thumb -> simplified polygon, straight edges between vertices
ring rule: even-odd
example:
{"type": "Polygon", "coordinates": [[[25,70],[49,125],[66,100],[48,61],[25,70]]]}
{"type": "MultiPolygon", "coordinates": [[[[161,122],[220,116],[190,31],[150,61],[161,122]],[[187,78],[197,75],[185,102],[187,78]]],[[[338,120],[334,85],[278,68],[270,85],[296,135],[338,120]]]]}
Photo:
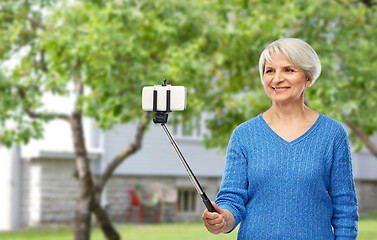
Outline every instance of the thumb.
{"type": "Polygon", "coordinates": [[[224,212],[224,209],[220,208],[213,200],[211,203],[215,209],[217,213],[221,214],[222,213],[224,212]]]}

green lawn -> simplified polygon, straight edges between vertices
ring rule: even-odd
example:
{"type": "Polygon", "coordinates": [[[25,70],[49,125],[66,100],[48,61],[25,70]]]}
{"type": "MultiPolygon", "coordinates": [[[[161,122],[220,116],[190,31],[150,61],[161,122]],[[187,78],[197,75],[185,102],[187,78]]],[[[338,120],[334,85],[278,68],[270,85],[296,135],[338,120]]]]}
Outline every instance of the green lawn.
{"type": "MultiPolygon", "coordinates": [[[[133,225],[125,225],[116,227],[121,235],[123,240],[174,240],[178,239],[183,240],[219,240],[236,239],[236,232],[225,235],[213,235],[206,231],[202,223],[179,223],[175,224],[146,224],[141,226],[133,225]]],[[[73,229],[69,227],[61,227],[52,227],[41,229],[29,229],[20,231],[0,232],[0,239],[3,240],[73,240],[73,229]]],[[[91,240],[104,240],[102,233],[98,227],[95,227],[92,231],[91,240]]]]}
{"type": "MultiPolygon", "coordinates": [[[[213,235],[207,232],[202,223],[179,223],[175,224],[148,224],[140,226],[132,225],[124,225],[117,228],[122,237],[123,240],[174,240],[178,239],[183,240],[235,240],[237,235],[236,231],[230,234],[213,235]]],[[[4,232],[0,232],[0,239],[3,240],[72,240],[73,238],[72,228],[70,227],[58,226],[60,227],[52,227],[41,229],[29,229],[20,231],[4,232]]],[[[377,240],[377,219],[373,217],[362,217],[359,223],[359,235],[358,240],[377,240]]],[[[92,232],[91,240],[102,240],[104,239],[99,228],[95,227],[92,232]]]]}

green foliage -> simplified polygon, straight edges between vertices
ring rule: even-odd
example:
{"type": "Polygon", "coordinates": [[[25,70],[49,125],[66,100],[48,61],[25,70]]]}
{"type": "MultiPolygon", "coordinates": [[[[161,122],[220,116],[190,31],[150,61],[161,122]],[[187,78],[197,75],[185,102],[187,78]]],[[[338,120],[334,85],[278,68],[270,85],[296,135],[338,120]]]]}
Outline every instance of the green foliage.
{"type": "MultiPolygon", "coordinates": [[[[369,135],[376,133],[377,120],[375,116],[375,109],[377,109],[377,73],[375,70],[377,66],[377,51],[374,46],[377,39],[377,24],[376,7],[367,7],[362,4],[351,5],[345,2],[341,5],[333,3],[330,7],[320,12],[319,16],[323,19],[328,19],[324,23],[322,29],[322,36],[326,36],[314,46],[318,53],[323,64],[323,70],[320,78],[308,92],[307,96],[312,107],[342,122],[346,121],[350,121],[359,126],[369,135]]],[[[357,151],[361,148],[361,143],[354,134],[350,134],[351,138],[357,151]]]]}
{"type": "MultiPolygon", "coordinates": [[[[345,1],[300,1],[282,1],[278,4],[269,4],[258,1],[245,1],[235,6],[225,2],[222,8],[226,9],[228,27],[218,54],[222,56],[222,61],[218,66],[216,83],[217,87],[211,89],[213,98],[207,106],[209,110],[215,113],[215,117],[208,122],[212,134],[206,138],[207,145],[225,147],[229,136],[234,127],[266,110],[272,104],[264,95],[258,71],[258,62],[260,53],[267,44],[281,37],[296,37],[308,41],[317,52],[322,63],[322,74],[318,80],[306,93],[307,101],[310,107],[342,122],[348,120],[359,126],[369,135],[376,133],[377,119],[374,114],[377,107],[377,74],[375,70],[377,66],[377,51],[374,46],[377,38],[377,23],[376,6],[368,7],[363,4],[352,4],[345,1]]],[[[356,150],[361,149],[361,143],[354,134],[349,134],[356,150]]]]}
{"type": "Polygon", "coordinates": [[[16,140],[25,142],[29,139],[42,136],[43,122],[50,119],[32,120],[25,116],[25,108],[40,112],[46,111],[41,98],[47,93],[62,96],[72,95],[72,81],[76,75],[85,85],[85,94],[81,96],[78,108],[86,116],[94,118],[102,129],[108,129],[114,124],[128,122],[141,114],[141,88],[146,85],[153,85],[167,78],[170,84],[188,86],[188,106],[184,113],[175,113],[189,120],[205,111],[212,117],[206,122],[211,133],[205,137],[207,146],[224,148],[232,131],[238,124],[255,116],[269,107],[270,101],[265,95],[259,76],[258,68],[259,54],[268,43],[282,37],[298,37],[309,42],[317,52],[321,60],[323,69],[321,76],[306,95],[310,107],[340,121],[350,120],[370,135],[376,132],[377,120],[375,114],[377,95],[377,66],[375,45],[377,34],[376,7],[355,2],[315,0],[275,1],[271,3],[258,0],[227,1],[221,0],[201,1],[197,0],[189,1],[179,0],[113,1],[32,1],[33,5],[27,0],[14,4],[12,0],[0,2],[0,58],[3,74],[0,86],[0,140],[6,143],[16,140]],[[6,69],[5,62],[19,53],[23,57],[14,69],[6,69]],[[21,88],[27,95],[22,99],[18,93],[21,88]]]}

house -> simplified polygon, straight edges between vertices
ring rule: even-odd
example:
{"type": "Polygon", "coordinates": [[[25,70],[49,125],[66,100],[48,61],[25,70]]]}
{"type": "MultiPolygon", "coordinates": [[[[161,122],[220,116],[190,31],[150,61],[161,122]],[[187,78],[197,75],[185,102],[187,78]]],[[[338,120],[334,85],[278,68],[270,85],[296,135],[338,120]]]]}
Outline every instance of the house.
{"type": "MultiPolygon", "coordinates": [[[[30,142],[27,146],[14,146],[10,149],[0,146],[1,171],[0,176],[0,188],[2,195],[0,199],[0,229],[12,229],[49,223],[73,222],[77,186],[77,182],[73,175],[75,164],[70,130],[67,123],[58,120],[47,124],[44,140],[30,142]]],[[[131,221],[137,221],[138,217],[136,212],[129,211],[132,204],[132,199],[129,193],[129,189],[134,189],[137,184],[147,187],[152,186],[157,183],[175,190],[177,197],[173,203],[165,207],[162,221],[196,221],[200,220],[204,207],[184,168],[161,126],[151,123],[144,137],[142,149],[118,167],[105,189],[101,203],[106,207],[112,221],[120,223],[124,223],[129,212],[131,221]]],[[[201,143],[201,135],[205,129],[197,129],[186,136],[184,126],[168,126],[183,154],[210,199],[214,200],[219,188],[225,160],[224,155],[213,149],[207,150],[201,143]]],[[[123,149],[133,140],[136,129],[136,122],[125,125],[118,125],[109,131],[102,133],[94,127],[94,122],[87,118],[84,123],[86,135],[86,142],[91,163],[91,168],[94,175],[99,175],[116,154],[123,149]]],[[[353,154],[354,172],[360,211],[377,210],[377,159],[366,150],[353,154]]],[[[142,215],[145,221],[152,221],[153,210],[148,210],[142,215]]]]}
{"type": "MultiPolygon", "coordinates": [[[[8,214],[2,215],[3,220],[0,229],[18,228],[22,226],[31,226],[50,223],[72,222],[74,218],[75,198],[78,185],[73,175],[75,164],[69,125],[63,121],[57,120],[46,125],[45,139],[31,142],[26,146],[21,147],[15,146],[9,150],[2,146],[1,153],[2,165],[9,164],[2,170],[7,171],[12,168],[12,174],[1,175],[4,184],[0,189],[7,189],[7,195],[12,197],[4,200],[7,204],[0,204],[0,208],[7,209],[8,214]],[[9,218],[16,219],[12,221],[17,223],[11,224],[9,218]],[[17,185],[13,183],[17,178],[17,185]],[[12,211],[8,205],[12,205],[12,211]]],[[[131,198],[127,190],[134,188],[138,184],[146,187],[159,184],[176,190],[177,197],[176,202],[165,209],[164,221],[196,221],[200,219],[204,206],[188,176],[186,171],[161,126],[151,123],[144,137],[142,149],[119,166],[106,186],[102,200],[107,209],[112,220],[116,222],[125,222],[126,214],[131,204],[131,198]]],[[[214,199],[218,190],[224,165],[224,157],[215,150],[207,150],[201,143],[201,139],[197,136],[184,136],[179,128],[172,126],[171,132],[195,175],[210,199],[214,199]]],[[[136,130],[136,123],[115,126],[111,131],[102,133],[94,127],[93,121],[87,119],[84,123],[86,132],[86,140],[93,176],[100,174],[111,160],[133,140],[136,130]]],[[[131,220],[135,221],[137,216],[135,212],[131,220]]]]}

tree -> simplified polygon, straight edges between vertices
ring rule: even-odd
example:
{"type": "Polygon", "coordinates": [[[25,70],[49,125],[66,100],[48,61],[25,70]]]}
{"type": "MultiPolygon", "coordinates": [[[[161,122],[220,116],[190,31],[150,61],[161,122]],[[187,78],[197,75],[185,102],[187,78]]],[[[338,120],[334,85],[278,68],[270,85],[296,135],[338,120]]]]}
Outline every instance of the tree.
{"type": "MultiPolygon", "coordinates": [[[[118,165],[141,147],[142,137],[150,120],[150,114],[142,114],[141,105],[141,88],[145,85],[153,85],[162,81],[165,77],[170,79],[169,83],[186,85],[190,82],[190,96],[200,95],[204,90],[200,88],[203,79],[209,79],[210,74],[206,70],[209,57],[216,49],[218,29],[215,21],[205,14],[206,4],[196,1],[106,1],[25,1],[0,3],[0,17],[1,31],[0,56],[3,72],[0,84],[0,138],[2,143],[9,146],[13,141],[23,145],[33,138],[42,138],[44,123],[58,119],[64,120],[71,126],[79,185],[75,215],[75,239],[89,239],[91,222],[90,213],[94,213],[107,239],[120,239],[119,235],[113,227],[106,213],[100,204],[100,196],[105,185],[118,165]],[[83,117],[90,117],[96,120],[98,127],[107,130],[117,123],[124,123],[136,119],[140,119],[135,141],[118,154],[107,167],[104,173],[95,181],[90,171],[82,123],[83,117]],[[47,111],[42,100],[45,94],[74,97],[73,112],[69,114],[47,111]],[[20,59],[18,64],[13,68],[9,67],[9,59],[18,55],[20,59]]],[[[194,115],[195,108],[191,108],[187,115],[194,115]]],[[[189,105],[196,103],[192,101],[189,105]]]]}

